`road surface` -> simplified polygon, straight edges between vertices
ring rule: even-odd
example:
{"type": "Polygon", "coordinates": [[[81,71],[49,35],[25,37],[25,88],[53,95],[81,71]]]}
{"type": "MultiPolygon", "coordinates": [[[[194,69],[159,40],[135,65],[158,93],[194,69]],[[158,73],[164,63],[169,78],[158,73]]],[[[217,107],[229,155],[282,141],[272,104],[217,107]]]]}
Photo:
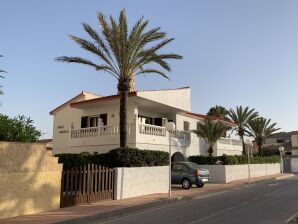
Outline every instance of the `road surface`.
{"type": "Polygon", "coordinates": [[[298,175],[292,178],[276,181],[271,181],[255,183],[238,188],[205,197],[200,196],[187,201],[183,201],[173,205],[133,213],[107,220],[103,220],[92,223],[111,224],[163,224],[167,223],[174,224],[198,224],[202,223],[207,224],[277,224],[286,223],[286,220],[298,212],[298,175]]]}

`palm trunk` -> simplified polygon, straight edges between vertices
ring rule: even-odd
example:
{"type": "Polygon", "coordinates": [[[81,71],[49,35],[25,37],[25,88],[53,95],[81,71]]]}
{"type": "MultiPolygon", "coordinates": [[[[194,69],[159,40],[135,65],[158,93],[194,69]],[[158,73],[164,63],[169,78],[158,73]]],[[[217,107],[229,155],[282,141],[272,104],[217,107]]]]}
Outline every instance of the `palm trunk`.
{"type": "Polygon", "coordinates": [[[127,108],[128,90],[128,86],[126,80],[121,82],[119,79],[118,87],[118,91],[120,95],[120,107],[119,116],[120,138],[120,147],[127,147],[127,108]]]}
{"type": "Polygon", "coordinates": [[[118,94],[120,94],[120,109],[119,114],[120,140],[120,147],[127,147],[127,107],[128,93],[130,92],[134,92],[135,90],[135,79],[134,75],[131,75],[127,77],[126,76],[122,76],[125,78],[120,78],[118,84],[118,94]]]}
{"type": "Polygon", "coordinates": [[[258,151],[260,156],[262,156],[262,143],[257,142],[259,143],[257,143],[258,147],[258,151]]]}
{"type": "Polygon", "coordinates": [[[240,136],[240,137],[242,144],[242,150],[243,148],[242,153],[244,155],[246,155],[245,144],[243,135],[240,136]]]}
{"type": "Polygon", "coordinates": [[[210,157],[211,155],[212,157],[213,151],[213,147],[209,146],[208,152],[210,157]]]}

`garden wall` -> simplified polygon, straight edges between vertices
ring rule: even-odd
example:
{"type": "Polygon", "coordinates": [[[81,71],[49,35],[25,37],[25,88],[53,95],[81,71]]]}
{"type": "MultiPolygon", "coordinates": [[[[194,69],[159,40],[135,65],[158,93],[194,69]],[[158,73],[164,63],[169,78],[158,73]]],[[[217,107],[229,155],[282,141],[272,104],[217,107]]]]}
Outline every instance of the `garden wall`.
{"type": "MultiPolygon", "coordinates": [[[[247,179],[249,175],[248,174],[248,165],[200,165],[200,168],[205,168],[209,170],[210,174],[210,182],[215,183],[228,183],[237,180],[243,179],[247,179]]],[[[257,177],[270,175],[279,174],[280,172],[280,166],[279,162],[274,164],[251,164],[250,167],[251,173],[251,177],[257,177]]]]}
{"type": "Polygon", "coordinates": [[[298,172],[298,158],[291,158],[291,172],[298,172]]]}
{"type": "Polygon", "coordinates": [[[115,168],[115,198],[116,200],[133,197],[157,193],[167,193],[169,184],[169,166],[156,166],[154,167],[139,167],[129,168],[131,167],[123,168],[115,168]]]}
{"type": "Polygon", "coordinates": [[[0,178],[1,182],[0,187],[0,219],[17,216],[35,213],[60,208],[60,190],[62,165],[58,163],[58,158],[52,157],[51,151],[47,151],[45,146],[42,144],[0,142],[0,178]]]}

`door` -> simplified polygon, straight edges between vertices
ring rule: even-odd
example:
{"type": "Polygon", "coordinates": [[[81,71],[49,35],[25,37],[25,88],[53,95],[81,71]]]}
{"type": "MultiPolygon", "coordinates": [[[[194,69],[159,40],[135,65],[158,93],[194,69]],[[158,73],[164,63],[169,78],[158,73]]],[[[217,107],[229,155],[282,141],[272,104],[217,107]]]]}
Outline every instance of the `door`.
{"type": "Polygon", "coordinates": [[[172,165],[171,176],[171,180],[172,184],[180,184],[181,182],[182,169],[182,165],[180,164],[174,164],[172,165]]]}
{"type": "Polygon", "coordinates": [[[288,173],[291,172],[291,157],[287,156],[284,156],[283,159],[283,166],[284,172],[288,173]]]}

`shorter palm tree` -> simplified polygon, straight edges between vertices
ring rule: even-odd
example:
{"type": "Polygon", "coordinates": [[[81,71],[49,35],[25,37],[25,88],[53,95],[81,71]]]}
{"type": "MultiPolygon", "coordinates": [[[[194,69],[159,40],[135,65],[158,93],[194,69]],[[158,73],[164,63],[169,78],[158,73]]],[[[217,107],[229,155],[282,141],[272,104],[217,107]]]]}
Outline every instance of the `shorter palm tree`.
{"type": "Polygon", "coordinates": [[[245,147],[244,140],[244,136],[247,132],[247,124],[252,120],[257,117],[258,117],[258,113],[254,110],[256,109],[249,109],[249,107],[242,108],[244,107],[240,106],[237,106],[235,111],[232,109],[230,109],[229,114],[230,120],[234,122],[236,125],[236,127],[234,128],[239,136],[242,142],[242,145],[243,149],[242,153],[245,154],[245,147]]]}
{"type": "Polygon", "coordinates": [[[229,112],[225,107],[220,106],[216,105],[216,106],[210,108],[207,114],[209,116],[210,116],[222,119],[223,120],[229,120],[228,116],[229,112]]]}
{"type": "Polygon", "coordinates": [[[212,156],[213,152],[213,148],[215,144],[223,135],[226,131],[227,130],[227,126],[222,122],[218,120],[214,120],[208,117],[209,118],[204,119],[203,123],[199,123],[198,125],[198,129],[193,131],[195,133],[200,137],[204,139],[208,145],[208,150],[209,156],[212,156]]]}
{"type": "Polygon", "coordinates": [[[247,131],[250,137],[253,137],[255,142],[257,143],[258,149],[259,154],[262,156],[262,146],[264,142],[264,139],[280,129],[281,128],[276,128],[277,123],[271,123],[271,119],[266,119],[262,117],[258,117],[250,121],[247,126],[248,127],[248,131],[247,131]]]}

